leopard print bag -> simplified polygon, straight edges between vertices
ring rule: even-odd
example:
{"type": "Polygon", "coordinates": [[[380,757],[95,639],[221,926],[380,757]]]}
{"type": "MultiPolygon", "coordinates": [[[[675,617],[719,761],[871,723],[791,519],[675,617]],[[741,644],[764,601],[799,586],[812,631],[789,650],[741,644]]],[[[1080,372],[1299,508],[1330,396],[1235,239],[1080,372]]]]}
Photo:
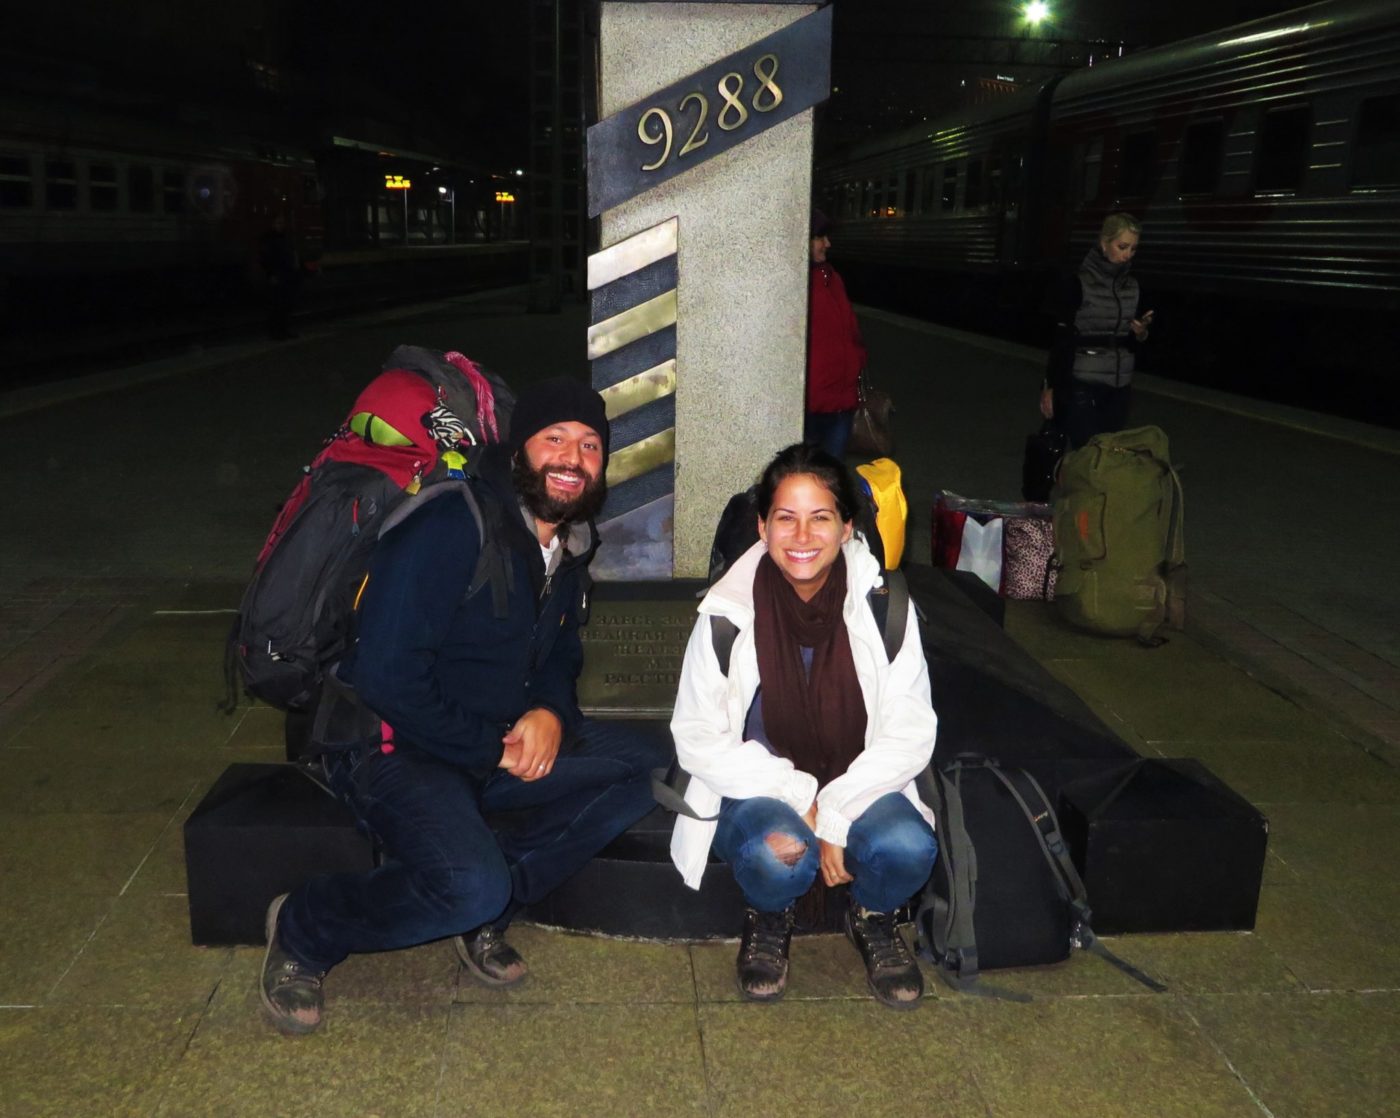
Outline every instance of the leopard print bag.
{"type": "Polygon", "coordinates": [[[1004,554],[1002,592],[1005,598],[1020,600],[1053,600],[1057,573],[1054,563],[1054,534],[1047,504],[1045,515],[1007,517],[1004,526],[1004,554]]]}

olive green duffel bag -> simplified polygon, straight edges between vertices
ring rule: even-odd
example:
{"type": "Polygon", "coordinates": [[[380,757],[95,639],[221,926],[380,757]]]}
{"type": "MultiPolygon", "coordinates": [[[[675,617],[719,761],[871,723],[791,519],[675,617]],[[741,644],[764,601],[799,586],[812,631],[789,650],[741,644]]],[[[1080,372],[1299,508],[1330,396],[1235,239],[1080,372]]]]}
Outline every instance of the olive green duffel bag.
{"type": "Polygon", "coordinates": [[[1064,619],[1079,627],[1105,634],[1137,637],[1145,644],[1161,643],[1162,626],[1184,627],[1185,572],[1181,483],[1170,462],[1167,436],[1159,427],[1151,426],[1094,436],[1085,446],[1064,456],[1053,493],[1056,558],[1059,570],[1054,603],[1064,619]]]}

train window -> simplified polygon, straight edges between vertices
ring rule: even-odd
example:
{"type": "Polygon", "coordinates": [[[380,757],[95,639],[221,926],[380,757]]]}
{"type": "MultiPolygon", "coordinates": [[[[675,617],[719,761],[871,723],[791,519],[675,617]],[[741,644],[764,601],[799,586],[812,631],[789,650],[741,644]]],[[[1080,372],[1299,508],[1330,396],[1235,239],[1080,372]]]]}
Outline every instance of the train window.
{"type": "Polygon", "coordinates": [[[0,208],[29,208],[33,203],[32,175],[29,157],[21,155],[0,155],[0,208]]]}
{"type": "Polygon", "coordinates": [[[45,165],[45,208],[52,210],[72,210],[77,208],[77,197],[76,164],[71,160],[59,160],[49,159],[45,165]]]}
{"type": "Polygon", "coordinates": [[[302,175],[303,195],[303,205],[308,206],[317,206],[320,201],[319,183],[314,175],[302,175]]]}
{"type": "Polygon", "coordinates": [[[1022,159],[1019,155],[1008,159],[1007,164],[1005,190],[1004,199],[1008,208],[1013,208],[1019,205],[1022,176],[1022,159]]]}
{"type": "Polygon", "coordinates": [[[118,207],[118,189],[117,170],[114,164],[107,163],[91,163],[88,170],[88,196],[90,210],[104,212],[115,211],[118,207]]]}
{"type": "Polygon", "coordinates": [[[899,210],[901,202],[899,194],[899,181],[896,175],[890,175],[886,181],[886,190],[885,203],[882,212],[882,216],[894,216],[899,210]]]}
{"type": "Polygon", "coordinates": [[[1361,105],[1353,154],[1352,177],[1352,186],[1369,187],[1400,186],[1400,95],[1370,98],[1361,105]]]}
{"type": "Polygon", "coordinates": [[[1255,189],[1261,191],[1294,191],[1301,186],[1307,163],[1310,110],[1307,105],[1270,111],[1264,116],[1259,138],[1255,189]]]}
{"type": "Polygon", "coordinates": [[[934,213],[937,208],[936,204],[938,181],[937,166],[929,166],[924,169],[921,198],[921,212],[928,214],[934,213]]]}
{"type": "Polygon", "coordinates": [[[1080,200],[1085,202],[1097,199],[1100,193],[1104,140],[1102,136],[1097,136],[1085,146],[1082,165],[1080,200]]]}
{"type": "Polygon", "coordinates": [[[917,171],[910,170],[905,173],[905,180],[903,200],[903,212],[912,214],[917,210],[918,194],[917,171]]]}
{"type": "Polygon", "coordinates": [[[128,167],[127,180],[128,208],[131,212],[148,213],[154,209],[154,176],[152,168],[148,166],[133,165],[128,167]]]}
{"type": "Polygon", "coordinates": [[[967,167],[965,186],[964,206],[969,209],[982,206],[984,200],[982,195],[983,175],[983,166],[981,160],[970,160],[967,167]]]}
{"type": "Polygon", "coordinates": [[[943,183],[941,201],[941,209],[946,212],[954,209],[956,203],[958,172],[958,166],[956,162],[945,164],[943,175],[943,183]]]}
{"type": "Polygon", "coordinates": [[[164,170],[162,176],[163,213],[179,213],[183,211],[185,200],[185,184],[184,173],[179,170],[164,170]]]}
{"type": "Polygon", "coordinates": [[[1204,194],[1214,192],[1219,183],[1223,157],[1224,120],[1195,122],[1187,128],[1181,145],[1179,161],[1179,189],[1184,194],[1204,194]]]}
{"type": "Polygon", "coordinates": [[[217,215],[220,211],[220,199],[218,195],[216,177],[208,173],[201,173],[194,176],[191,182],[191,195],[195,211],[202,214],[217,215]]]}
{"type": "Polygon", "coordinates": [[[1153,159],[1155,154],[1156,140],[1155,131],[1142,131],[1127,135],[1123,143],[1119,173],[1119,194],[1125,197],[1141,197],[1150,194],[1153,180],[1153,159]]]}
{"type": "Polygon", "coordinates": [[[987,184],[986,199],[988,203],[997,207],[1002,202],[1001,186],[1002,169],[1000,156],[995,155],[990,157],[987,162],[987,184]]]}

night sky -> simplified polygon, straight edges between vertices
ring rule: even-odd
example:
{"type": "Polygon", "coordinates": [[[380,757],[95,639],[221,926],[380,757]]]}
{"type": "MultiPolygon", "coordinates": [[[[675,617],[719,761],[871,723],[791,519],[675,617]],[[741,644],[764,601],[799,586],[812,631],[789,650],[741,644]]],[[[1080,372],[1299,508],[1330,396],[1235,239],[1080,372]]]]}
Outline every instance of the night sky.
{"type": "Polygon", "coordinates": [[[329,100],[360,109],[366,116],[400,119],[405,115],[451,144],[454,151],[485,163],[520,163],[526,156],[529,102],[527,5],[516,3],[452,3],[436,0],[389,7],[375,0],[339,0],[333,19],[327,19],[327,6],[314,0],[301,0],[288,6],[288,64],[321,84],[329,100]]]}
{"type": "MultiPolygon", "coordinates": [[[[482,164],[522,165],[528,152],[528,4],[430,0],[385,5],[377,0],[252,0],[226,7],[145,0],[113,5],[109,0],[71,0],[67,5],[30,6],[7,14],[7,40],[0,44],[0,79],[68,83],[102,97],[120,86],[175,101],[248,103],[248,59],[264,60],[278,71],[282,94],[265,106],[292,122],[334,119],[337,130],[383,126],[403,139],[482,164]]],[[[997,0],[935,3],[928,0],[837,0],[833,55],[834,84],[841,88],[827,115],[868,119],[874,131],[950,106],[963,76],[995,76],[1000,68],[984,62],[958,66],[946,36],[1022,35],[1021,4],[997,0]]],[[[1052,17],[1041,33],[1069,39],[1105,39],[1147,47],[1296,6],[1275,0],[1153,0],[1051,0],[1052,17]]],[[[1011,76],[1032,83],[1052,71],[1027,66],[1011,76]]]]}

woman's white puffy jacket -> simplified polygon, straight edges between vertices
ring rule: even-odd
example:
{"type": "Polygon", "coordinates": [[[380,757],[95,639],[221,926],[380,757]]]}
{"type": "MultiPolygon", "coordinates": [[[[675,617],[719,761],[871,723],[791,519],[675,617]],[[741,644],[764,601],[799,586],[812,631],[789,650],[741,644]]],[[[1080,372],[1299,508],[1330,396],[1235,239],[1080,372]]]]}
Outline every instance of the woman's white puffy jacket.
{"type": "MultiPolygon", "coordinates": [[[[932,757],[937,721],[932,707],[927,669],[912,607],[900,652],[890,663],[867,594],[882,581],[882,567],[855,535],[843,546],[849,582],[843,612],[867,715],[864,748],[844,773],[818,792],[816,779],[741,734],[759,682],[753,623],[753,581],[764,547],[761,542],[742,555],[706,595],[686,650],[671,727],[681,767],[692,775],[684,798],[698,816],[716,815],[723,798],[771,797],[783,801],[801,815],[818,800],[817,837],[844,847],[850,825],[874,802],[890,792],[902,792],[933,825],[933,813],[918,799],[913,782],[932,757]],[[732,648],[728,678],[722,673],[714,648],[710,615],[728,617],[739,629],[732,648]]],[[[671,844],[672,858],[689,886],[699,889],[717,823],[677,816],[671,844]]]]}

